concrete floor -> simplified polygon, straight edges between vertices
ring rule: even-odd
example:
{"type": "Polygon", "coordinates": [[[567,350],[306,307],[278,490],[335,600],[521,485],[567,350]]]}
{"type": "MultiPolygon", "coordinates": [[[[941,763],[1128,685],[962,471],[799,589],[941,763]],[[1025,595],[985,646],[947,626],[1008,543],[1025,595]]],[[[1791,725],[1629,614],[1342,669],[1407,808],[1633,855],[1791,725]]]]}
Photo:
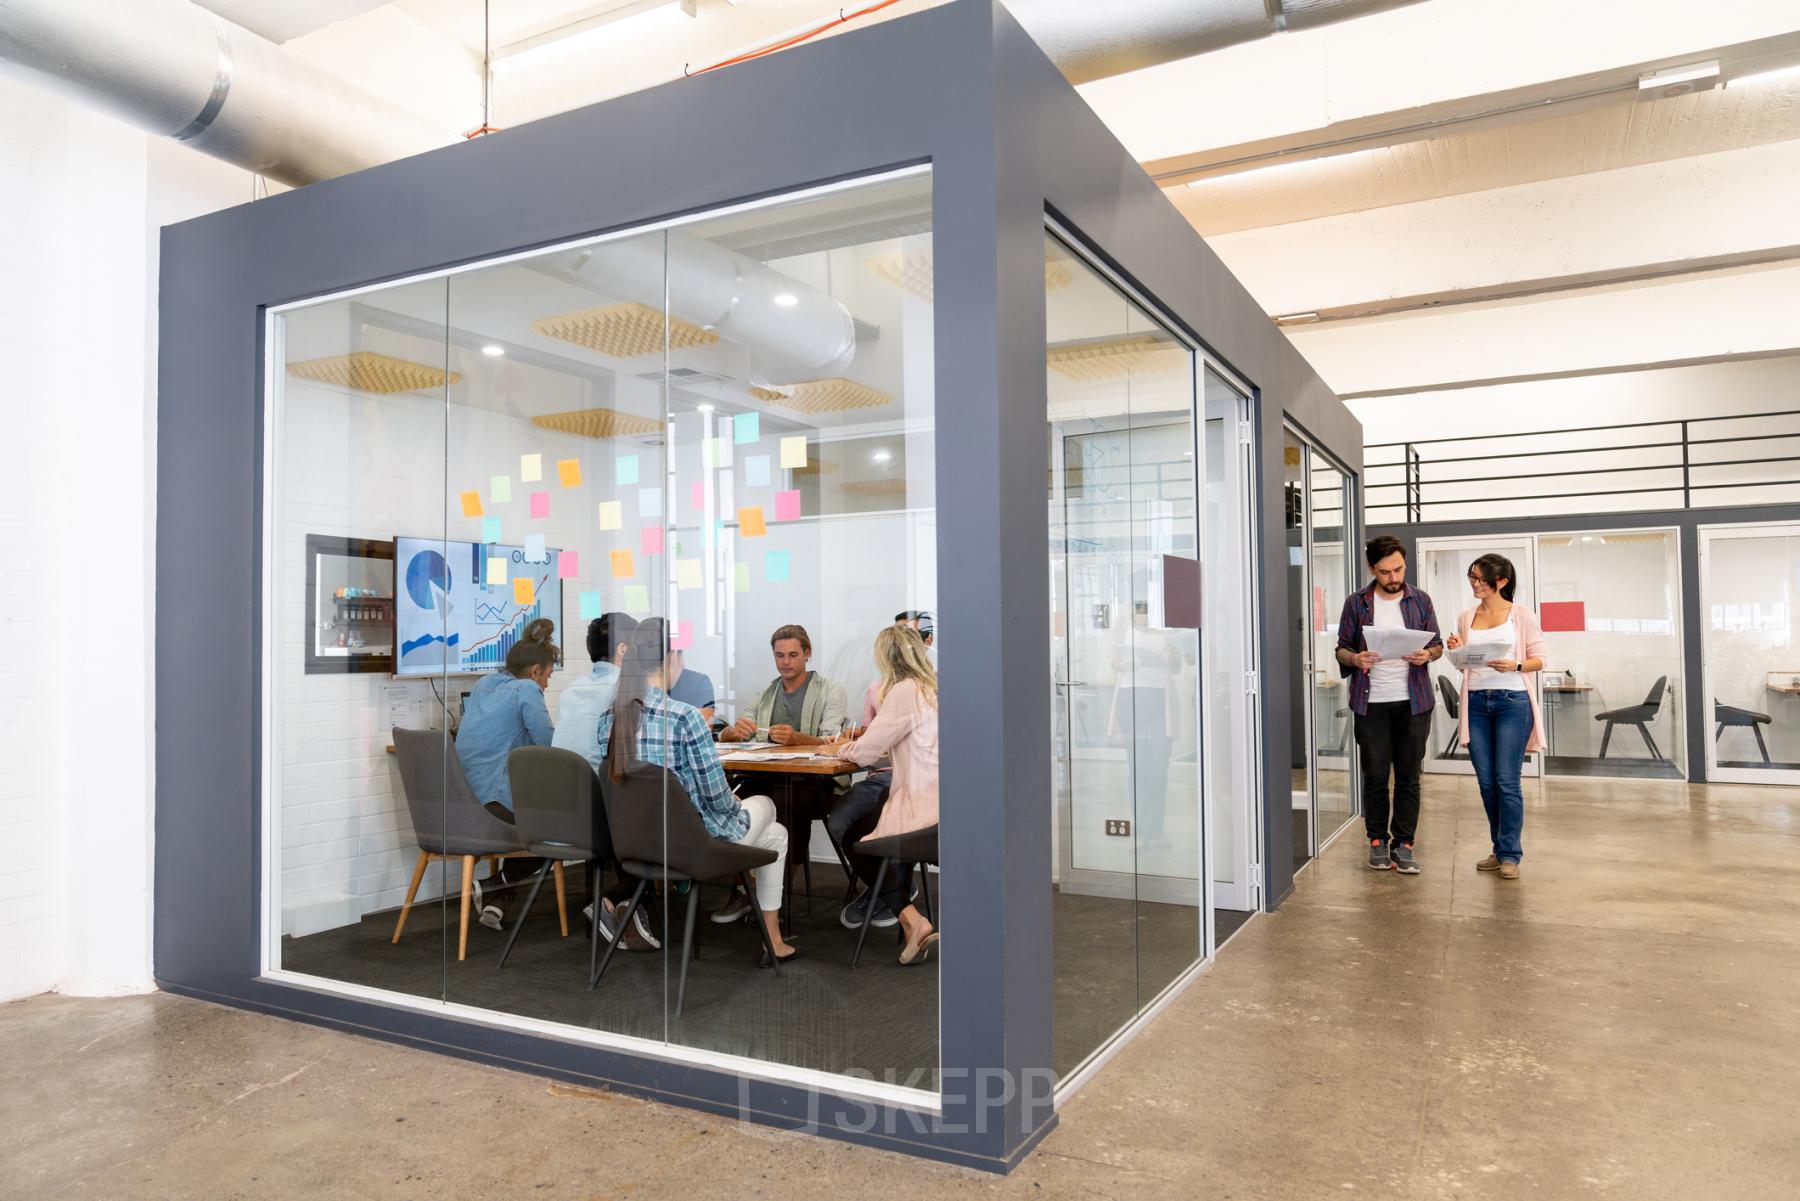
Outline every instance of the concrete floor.
{"type": "Polygon", "coordinates": [[[0,1007],[0,1197],[223,1198],[519,1197],[542,1191],[583,1198],[864,1197],[872,1181],[903,1197],[1460,1198],[1781,1199],[1800,1197],[1800,797],[1788,789],[1581,781],[1528,785],[1525,878],[1516,884],[1472,872],[1487,835],[1471,780],[1429,776],[1417,879],[1366,871],[1355,830],[1304,873],[1292,899],[1236,936],[1211,970],[1065,1107],[1060,1128],[1010,1177],[1001,1178],[727,1121],[169,996],[90,1001],[48,996],[0,1007]]]}

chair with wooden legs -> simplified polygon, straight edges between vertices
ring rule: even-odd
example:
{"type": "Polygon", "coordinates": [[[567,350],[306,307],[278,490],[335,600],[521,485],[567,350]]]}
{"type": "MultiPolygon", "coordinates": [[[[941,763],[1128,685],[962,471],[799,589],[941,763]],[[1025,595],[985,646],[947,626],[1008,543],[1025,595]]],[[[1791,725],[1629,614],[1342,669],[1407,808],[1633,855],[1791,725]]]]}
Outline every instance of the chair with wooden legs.
{"type": "MultiPolygon", "coordinates": [[[[547,875],[554,873],[557,906],[562,938],[569,936],[569,922],[564,890],[564,863],[590,863],[601,857],[595,847],[598,780],[587,758],[565,748],[535,746],[512,749],[507,758],[516,829],[527,852],[543,859],[495,968],[503,968],[547,875]]],[[[591,923],[589,976],[594,973],[599,939],[599,872],[592,873],[595,920],[591,923]]]]}
{"type": "Polygon", "coordinates": [[[499,859],[528,855],[515,826],[497,817],[474,797],[453,747],[443,731],[393,729],[393,742],[413,828],[420,852],[390,943],[398,943],[428,864],[442,860],[461,861],[459,960],[466,959],[471,898],[477,861],[487,859],[497,874],[499,859]]]}

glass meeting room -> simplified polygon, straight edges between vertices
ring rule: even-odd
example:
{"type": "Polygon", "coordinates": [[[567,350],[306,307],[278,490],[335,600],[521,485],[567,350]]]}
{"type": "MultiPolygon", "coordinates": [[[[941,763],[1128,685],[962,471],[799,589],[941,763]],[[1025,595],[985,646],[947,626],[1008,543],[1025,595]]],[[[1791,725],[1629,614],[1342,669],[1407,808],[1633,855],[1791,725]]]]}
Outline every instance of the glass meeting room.
{"type": "Polygon", "coordinates": [[[1707,692],[1712,726],[1708,743],[1708,779],[1740,783],[1800,784],[1800,609],[1800,523],[1700,527],[1701,608],[1707,692]]]}

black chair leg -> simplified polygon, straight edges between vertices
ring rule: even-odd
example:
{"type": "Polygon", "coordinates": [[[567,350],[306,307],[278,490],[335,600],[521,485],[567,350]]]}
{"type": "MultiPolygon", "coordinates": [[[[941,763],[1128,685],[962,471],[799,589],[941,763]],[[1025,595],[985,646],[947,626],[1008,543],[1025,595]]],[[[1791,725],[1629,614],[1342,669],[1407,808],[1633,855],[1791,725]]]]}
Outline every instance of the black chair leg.
{"type": "Polygon", "coordinates": [[[1638,727],[1654,761],[1663,761],[1664,757],[1655,743],[1646,724],[1639,723],[1638,727]]]}
{"type": "Polygon", "coordinates": [[[534,877],[526,899],[495,967],[496,971],[503,967],[515,943],[533,905],[546,876],[552,869],[552,861],[547,859],[534,877]]]}
{"type": "Polygon", "coordinates": [[[699,892],[698,881],[690,885],[684,925],[684,936],[681,951],[681,966],[679,974],[677,1004],[674,1016],[679,1020],[683,1008],[689,963],[693,949],[699,892]]]}
{"type": "Polygon", "coordinates": [[[1751,727],[1764,765],[1768,765],[1772,762],[1758,724],[1753,724],[1751,727]]]}
{"type": "Polygon", "coordinates": [[[1606,725],[1603,734],[1602,745],[1599,752],[1598,758],[1604,759],[1606,756],[1611,734],[1613,730],[1613,723],[1609,721],[1606,725]]]}
{"type": "Polygon", "coordinates": [[[780,972],[780,958],[777,956],[760,907],[756,903],[756,893],[753,880],[749,873],[740,873],[737,878],[739,886],[743,888],[750,900],[752,912],[750,917],[764,947],[764,952],[769,958],[773,970],[778,976],[780,972]]]}
{"type": "Polygon", "coordinates": [[[878,865],[876,878],[872,889],[870,902],[865,908],[865,914],[851,962],[852,971],[856,969],[872,921],[874,906],[877,903],[890,866],[894,861],[889,858],[883,858],[878,865]]]}
{"type": "Polygon", "coordinates": [[[918,866],[921,883],[921,893],[924,903],[923,908],[924,916],[936,927],[935,910],[931,893],[930,874],[929,865],[921,862],[918,866]]]}
{"type": "Polygon", "coordinates": [[[623,937],[624,931],[629,928],[634,914],[642,899],[648,884],[648,879],[639,879],[618,925],[619,937],[608,943],[608,947],[590,981],[589,990],[592,991],[597,985],[623,937]]]}
{"type": "Polygon", "coordinates": [[[597,977],[597,970],[603,901],[601,889],[603,871],[597,863],[590,865],[590,889],[593,911],[590,934],[590,955],[589,972],[591,980],[597,977]]]}

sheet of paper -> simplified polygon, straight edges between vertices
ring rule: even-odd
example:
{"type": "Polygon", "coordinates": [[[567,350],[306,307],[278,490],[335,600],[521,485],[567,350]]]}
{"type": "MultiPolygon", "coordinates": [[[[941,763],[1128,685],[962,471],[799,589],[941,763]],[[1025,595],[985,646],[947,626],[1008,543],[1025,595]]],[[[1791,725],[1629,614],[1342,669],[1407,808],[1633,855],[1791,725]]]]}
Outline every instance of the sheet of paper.
{"type": "Polygon", "coordinates": [[[598,503],[598,511],[599,529],[603,531],[612,531],[622,528],[622,503],[617,501],[604,501],[598,503]]]}
{"type": "Polygon", "coordinates": [[[545,491],[538,491],[530,494],[530,518],[535,519],[546,519],[549,515],[549,493],[545,491]]]}
{"type": "Polygon", "coordinates": [[[1364,625],[1362,629],[1364,645],[1383,659],[1400,659],[1410,653],[1423,649],[1435,635],[1429,631],[1400,628],[1381,628],[1364,625]]]}
{"type": "Polygon", "coordinates": [[[766,535],[766,525],[763,508],[759,505],[739,509],[737,515],[740,534],[745,537],[760,537],[766,535]]]}
{"type": "Polygon", "coordinates": [[[637,455],[624,455],[615,460],[615,484],[623,486],[637,484],[639,479],[639,464],[637,455]]]}
{"type": "Polygon", "coordinates": [[[780,445],[780,466],[784,469],[804,468],[807,463],[807,440],[805,435],[798,436],[782,437],[780,445]]]}
{"type": "Polygon", "coordinates": [[[520,457],[520,477],[522,482],[539,482],[542,478],[542,454],[525,454],[520,457]]]}
{"type": "Polygon", "coordinates": [[[764,487],[770,484],[770,458],[766,455],[748,455],[744,461],[744,482],[747,487],[764,487]]]}
{"type": "Polygon", "coordinates": [[[696,589],[703,587],[703,581],[700,560],[691,558],[677,560],[677,584],[679,589],[696,589]]]}
{"type": "Polygon", "coordinates": [[[572,550],[559,552],[558,560],[558,579],[564,579],[578,578],[579,574],[579,552],[572,550]]]}
{"type": "Polygon", "coordinates": [[[752,444],[760,441],[760,415],[754,411],[735,415],[733,421],[733,432],[734,442],[738,444],[752,444]]]}
{"type": "Polygon", "coordinates": [[[797,520],[801,515],[801,496],[798,490],[779,491],[776,495],[775,515],[777,520],[783,522],[797,520]]]}
{"type": "Polygon", "coordinates": [[[1492,660],[1511,658],[1513,648],[1505,642],[1491,642],[1489,643],[1474,643],[1455,650],[1448,651],[1446,656],[1457,669],[1468,669],[1483,666],[1492,660]]]}
{"type": "Polygon", "coordinates": [[[490,498],[497,503],[511,502],[511,477],[507,475],[495,475],[490,478],[490,498]]]}
{"type": "Polygon", "coordinates": [[[482,517],[484,513],[481,495],[478,491],[462,491],[460,495],[461,506],[463,514],[466,518],[477,518],[482,517]]]}
{"type": "Polygon", "coordinates": [[[579,487],[582,482],[581,462],[577,459],[557,460],[558,477],[562,487],[567,488],[579,487]]]}

